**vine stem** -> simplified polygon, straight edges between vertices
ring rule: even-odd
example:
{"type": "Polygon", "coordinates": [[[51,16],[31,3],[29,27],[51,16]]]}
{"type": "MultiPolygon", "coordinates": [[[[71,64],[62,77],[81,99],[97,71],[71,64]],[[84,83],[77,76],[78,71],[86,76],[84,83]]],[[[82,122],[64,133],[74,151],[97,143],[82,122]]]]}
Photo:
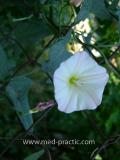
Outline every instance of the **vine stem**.
{"type": "Polygon", "coordinates": [[[37,125],[42,119],[46,117],[47,113],[52,109],[50,107],[49,109],[45,111],[43,115],[36,120],[35,123],[34,123],[25,131],[18,133],[16,137],[11,140],[11,141],[7,146],[0,154],[0,158],[6,153],[11,146],[16,140],[21,138],[22,137],[26,137],[31,129],[37,125]]]}
{"type": "Polygon", "coordinates": [[[100,153],[103,149],[105,149],[111,145],[119,142],[117,141],[120,141],[120,135],[118,135],[113,137],[112,137],[105,141],[101,147],[97,147],[92,153],[90,158],[93,160],[95,159],[96,155],[100,153]]]}

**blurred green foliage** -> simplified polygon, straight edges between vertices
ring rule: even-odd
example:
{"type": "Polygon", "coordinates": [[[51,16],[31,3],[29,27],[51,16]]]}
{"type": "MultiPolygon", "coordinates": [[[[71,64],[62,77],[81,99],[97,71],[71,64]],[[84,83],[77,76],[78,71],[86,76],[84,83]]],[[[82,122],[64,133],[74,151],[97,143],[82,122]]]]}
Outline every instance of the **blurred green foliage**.
{"type": "MultiPolygon", "coordinates": [[[[0,159],[3,160],[22,160],[29,155],[31,155],[31,159],[35,160],[35,155],[42,160],[50,159],[50,154],[53,160],[88,160],[95,149],[103,145],[105,141],[112,137],[120,134],[119,119],[120,121],[120,55],[120,4],[119,0],[90,0],[83,0],[80,7],[73,6],[68,0],[29,0],[17,1],[7,0],[5,1],[1,0],[0,3],[0,81],[0,105],[1,109],[0,116],[0,152],[4,151],[12,139],[21,132],[25,132],[32,124],[34,129],[27,132],[27,138],[38,139],[63,139],[94,139],[96,144],[92,145],[59,146],[45,146],[47,147],[36,145],[23,145],[21,140],[16,140],[4,153],[0,159]],[[61,62],[68,58],[71,54],[70,47],[73,48],[74,43],[81,44],[83,48],[93,54],[93,49],[100,52],[100,56],[95,58],[98,62],[104,65],[108,70],[110,78],[104,94],[102,104],[94,111],[77,112],[69,114],[62,113],[58,111],[57,106],[50,110],[46,116],[36,125],[36,120],[40,118],[46,111],[35,113],[37,114],[27,114],[31,108],[33,108],[40,102],[48,101],[54,98],[54,90],[52,82],[52,75],[61,62]],[[78,25],[79,31],[75,30],[74,26],[87,19],[89,20],[89,26],[92,30],[87,34],[78,25]],[[43,147],[46,152],[42,155],[40,151],[43,147]],[[78,38],[81,36],[82,40],[78,38]],[[39,152],[42,156],[40,157],[39,152]]],[[[119,160],[120,154],[120,145],[118,140],[117,143],[109,145],[98,153],[95,159],[101,159],[106,160],[110,159],[115,160],[119,160]]],[[[84,29],[86,30],[88,26],[84,25],[84,29]]],[[[22,136],[20,138],[26,138],[26,137],[22,136]]]]}

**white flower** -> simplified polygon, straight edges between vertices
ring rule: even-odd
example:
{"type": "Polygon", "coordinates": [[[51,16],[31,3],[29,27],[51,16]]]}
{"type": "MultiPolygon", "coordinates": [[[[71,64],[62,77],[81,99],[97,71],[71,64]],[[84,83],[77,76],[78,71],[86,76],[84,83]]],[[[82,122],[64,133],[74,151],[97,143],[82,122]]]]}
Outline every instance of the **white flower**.
{"type": "Polygon", "coordinates": [[[60,67],[55,71],[54,76],[54,80],[55,94],[55,98],[58,104],[58,108],[59,110],[64,112],[69,113],[80,110],[91,109],[96,109],[97,106],[101,104],[103,92],[109,77],[106,71],[106,69],[96,63],[94,59],[91,58],[87,52],[84,51],[76,53],[67,60],[61,63],[60,67]]]}

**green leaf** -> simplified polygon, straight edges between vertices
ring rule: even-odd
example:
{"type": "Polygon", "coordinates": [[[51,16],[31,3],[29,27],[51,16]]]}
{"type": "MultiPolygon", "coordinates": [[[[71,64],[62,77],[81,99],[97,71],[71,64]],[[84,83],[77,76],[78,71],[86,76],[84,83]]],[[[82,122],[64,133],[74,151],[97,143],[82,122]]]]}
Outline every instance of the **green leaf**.
{"type": "Polygon", "coordinates": [[[95,158],[95,160],[102,160],[102,158],[98,153],[95,158]]]}
{"type": "Polygon", "coordinates": [[[105,5],[105,1],[103,0],[97,1],[99,0],[92,0],[92,5],[91,12],[95,14],[95,16],[101,19],[102,20],[110,19],[111,17],[105,5]]]}
{"type": "Polygon", "coordinates": [[[42,21],[44,20],[38,19],[31,19],[29,20],[20,22],[16,22],[15,25],[15,31],[14,33],[17,40],[24,45],[29,44],[36,43],[43,39],[44,38],[49,35],[51,35],[51,31],[47,25],[42,21]]]}
{"type": "Polygon", "coordinates": [[[47,0],[39,0],[39,3],[44,4],[46,1],[47,0]]]}
{"type": "Polygon", "coordinates": [[[69,6],[63,7],[63,8],[61,12],[62,12],[60,15],[60,25],[66,26],[71,25],[74,20],[75,17],[74,14],[72,7],[68,5],[69,6]]]}
{"type": "Polygon", "coordinates": [[[90,13],[94,14],[94,15],[102,20],[105,20],[110,18],[110,16],[109,12],[108,12],[104,2],[104,0],[99,0],[101,1],[96,0],[92,0],[88,1],[89,0],[84,0],[81,8],[77,16],[75,21],[78,22],[85,19],[89,16],[90,13]]]}
{"type": "Polygon", "coordinates": [[[21,122],[22,122],[25,129],[28,129],[33,123],[32,115],[24,115],[29,112],[30,109],[28,101],[28,92],[32,84],[32,81],[29,79],[25,77],[19,76],[20,77],[16,77],[12,79],[6,88],[7,93],[9,97],[13,103],[15,107],[17,113],[20,118],[21,122]]]}
{"type": "Polygon", "coordinates": [[[54,1],[54,5],[51,7],[53,7],[52,9],[53,13],[52,17],[53,15],[53,20],[54,22],[58,27],[63,26],[67,26],[71,24],[74,18],[74,14],[73,9],[69,4],[68,6],[64,0],[61,4],[61,1],[54,1]]]}
{"type": "Polygon", "coordinates": [[[110,118],[109,116],[105,124],[106,130],[108,133],[114,125],[118,122],[120,113],[119,114],[119,110],[117,110],[113,112],[110,116],[110,118]]]}
{"type": "Polygon", "coordinates": [[[76,16],[75,22],[77,23],[82,20],[84,20],[89,16],[90,10],[92,6],[92,1],[90,0],[91,1],[85,0],[84,0],[81,8],[79,12],[78,13],[77,18],[76,16]]]}
{"type": "Polygon", "coordinates": [[[64,61],[70,57],[71,56],[70,54],[66,49],[66,45],[69,39],[69,35],[70,34],[66,35],[63,39],[56,42],[51,48],[49,54],[49,58],[48,62],[44,63],[43,66],[43,70],[48,72],[52,74],[53,74],[55,70],[59,67],[60,63],[64,61]]]}
{"type": "Polygon", "coordinates": [[[37,160],[44,154],[44,150],[39,150],[41,151],[36,152],[24,159],[25,160],[37,160]]]}
{"type": "Polygon", "coordinates": [[[6,77],[4,76],[7,76],[13,67],[15,67],[15,63],[11,60],[8,59],[1,45],[0,48],[0,80],[2,80],[6,77]]]}
{"type": "Polygon", "coordinates": [[[116,13],[116,15],[117,15],[119,19],[118,24],[118,29],[120,33],[120,8],[119,8],[116,13]]]}

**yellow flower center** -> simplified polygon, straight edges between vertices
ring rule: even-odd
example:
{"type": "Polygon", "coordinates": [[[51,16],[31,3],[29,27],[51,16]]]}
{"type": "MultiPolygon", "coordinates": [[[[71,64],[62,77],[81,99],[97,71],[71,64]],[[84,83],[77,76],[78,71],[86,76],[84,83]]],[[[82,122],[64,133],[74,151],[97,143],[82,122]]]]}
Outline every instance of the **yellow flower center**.
{"type": "Polygon", "coordinates": [[[76,83],[77,80],[78,82],[78,77],[75,75],[74,75],[70,77],[69,80],[69,84],[71,85],[75,85],[76,83]]]}

